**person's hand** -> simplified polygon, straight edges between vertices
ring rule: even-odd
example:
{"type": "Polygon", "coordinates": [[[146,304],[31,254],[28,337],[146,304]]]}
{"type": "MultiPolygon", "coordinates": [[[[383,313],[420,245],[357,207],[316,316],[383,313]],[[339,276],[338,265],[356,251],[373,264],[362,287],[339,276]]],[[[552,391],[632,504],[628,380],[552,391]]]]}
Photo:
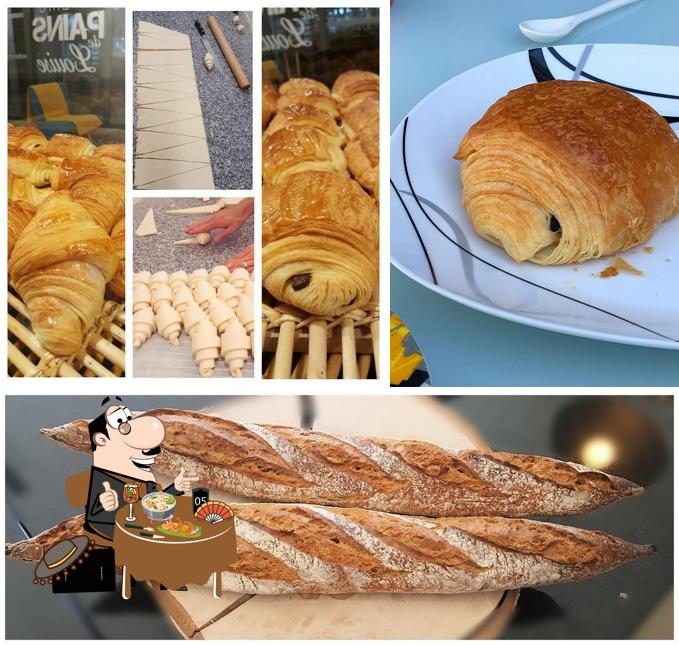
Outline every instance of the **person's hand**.
{"type": "Polygon", "coordinates": [[[254,245],[250,244],[242,251],[228,260],[224,265],[231,271],[232,271],[240,267],[245,268],[248,272],[252,272],[254,265],[254,245]]]}
{"type": "Polygon", "coordinates": [[[214,235],[213,239],[213,243],[217,244],[236,232],[247,219],[253,215],[254,211],[254,198],[245,198],[237,204],[225,208],[215,213],[207,219],[189,226],[184,231],[190,235],[196,235],[200,233],[208,233],[215,229],[223,229],[214,235]]]}
{"type": "Polygon", "coordinates": [[[104,492],[99,495],[99,502],[105,511],[110,512],[115,511],[119,505],[118,495],[116,491],[112,489],[109,482],[103,482],[104,492]]]}
{"type": "Polygon", "coordinates": [[[192,483],[198,480],[198,477],[188,476],[185,475],[185,469],[181,468],[180,472],[174,481],[174,485],[176,489],[186,494],[190,493],[192,489],[192,483]]]}

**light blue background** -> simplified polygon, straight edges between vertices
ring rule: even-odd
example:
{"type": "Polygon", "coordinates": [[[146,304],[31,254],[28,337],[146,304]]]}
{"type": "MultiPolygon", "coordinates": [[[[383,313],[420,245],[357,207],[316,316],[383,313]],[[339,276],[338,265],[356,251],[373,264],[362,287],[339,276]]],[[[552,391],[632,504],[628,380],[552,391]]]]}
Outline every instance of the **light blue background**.
{"type": "MultiPolygon", "coordinates": [[[[433,386],[667,386],[679,384],[679,351],[651,349],[579,338],[524,326],[481,313],[447,299],[419,285],[391,267],[391,308],[407,323],[426,357],[433,386]]],[[[391,126],[392,130],[420,100],[445,81],[470,68],[499,57],[536,46],[519,32],[517,23],[527,19],[568,15],[591,8],[600,3],[593,0],[395,0],[391,13],[391,126]]],[[[557,44],[588,43],[635,43],[679,45],[679,0],[643,0],[638,3],[587,22],[557,44]]]]}

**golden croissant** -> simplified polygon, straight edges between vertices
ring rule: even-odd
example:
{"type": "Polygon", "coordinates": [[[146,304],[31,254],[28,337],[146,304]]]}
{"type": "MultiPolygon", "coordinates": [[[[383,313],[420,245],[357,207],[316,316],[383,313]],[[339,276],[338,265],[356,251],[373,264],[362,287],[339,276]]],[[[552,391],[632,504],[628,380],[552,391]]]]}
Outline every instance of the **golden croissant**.
{"type": "Polygon", "coordinates": [[[574,81],[550,81],[520,87],[496,102],[466,134],[454,158],[463,160],[460,172],[463,188],[463,203],[477,232],[488,241],[504,248],[513,259],[547,265],[571,263],[618,253],[648,240],[655,230],[679,210],[679,140],[667,122],[648,105],[624,90],[605,84],[574,81]]]}
{"type": "Polygon", "coordinates": [[[14,244],[8,266],[11,280],[27,308],[33,331],[44,348],[57,355],[69,355],[81,348],[85,333],[93,324],[103,305],[105,285],[115,275],[118,259],[111,238],[82,205],[73,200],[69,191],[56,191],[48,197],[25,227],[14,244]]]}
{"type": "Polygon", "coordinates": [[[263,194],[263,221],[262,225],[263,255],[262,261],[263,283],[266,289],[277,298],[313,314],[335,316],[368,303],[377,284],[378,272],[378,213],[375,204],[360,186],[348,177],[333,173],[314,171],[306,171],[291,175],[280,183],[267,187],[263,194]]]}
{"type": "Polygon", "coordinates": [[[262,163],[262,176],[265,184],[280,182],[290,175],[307,170],[319,170],[347,174],[347,164],[346,159],[340,147],[317,129],[303,126],[287,126],[266,137],[263,142],[262,163]]]}
{"type": "Polygon", "coordinates": [[[30,221],[34,214],[34,209],[29,203],[21,201],[8,201],[8,259],[11,254],[17,239],[30,221]]]}

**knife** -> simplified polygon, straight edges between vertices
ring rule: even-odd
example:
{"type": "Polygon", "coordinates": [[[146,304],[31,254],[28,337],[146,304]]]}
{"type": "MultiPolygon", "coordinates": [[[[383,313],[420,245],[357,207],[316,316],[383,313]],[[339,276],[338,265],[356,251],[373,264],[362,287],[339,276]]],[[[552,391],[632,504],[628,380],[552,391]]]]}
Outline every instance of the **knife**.
{"type": "Polygon", "coordinates": [[[216,66],[221,73],[225,75],[225,69],[222,61],[218,58],[213,49],[210,43],[206,38],[206,33],[198,20],[195,20],[194,24],[199,33],[205,49],[213,58],[216,66]]]}

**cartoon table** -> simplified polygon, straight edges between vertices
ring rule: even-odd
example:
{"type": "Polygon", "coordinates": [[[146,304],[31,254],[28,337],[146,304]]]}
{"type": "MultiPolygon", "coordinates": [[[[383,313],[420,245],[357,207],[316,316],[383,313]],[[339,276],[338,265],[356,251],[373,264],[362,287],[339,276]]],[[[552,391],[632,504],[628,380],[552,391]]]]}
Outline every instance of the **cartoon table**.
{"type": "Polygon", "coordinates": [[[164,585],[169,589],[176,589],[189,583],[204,584],[213,576],[212,589],[213,597],[221,597],[221,573],[236,559],[236,539],[233,517],[216,524],[211,524],[194,517],[191,496],[177,497],[173,517],[191,521],[203,529],[199,538],[184,538],[165,535],[163,540],[139,534],[145,530],[124,526],[129,523],[143,527],[157,527],[164,522],[151,520],[145,514],[139,501],[134,506],[134,515],[137,519],[130,523],[125,520],[130,506],[126,504],[117,511],[113,542],[116,565],[122,567],[123,575],[122,597],[128,600],[131,596],[131,576],[138,580],[148,580],[164,585]]]}

